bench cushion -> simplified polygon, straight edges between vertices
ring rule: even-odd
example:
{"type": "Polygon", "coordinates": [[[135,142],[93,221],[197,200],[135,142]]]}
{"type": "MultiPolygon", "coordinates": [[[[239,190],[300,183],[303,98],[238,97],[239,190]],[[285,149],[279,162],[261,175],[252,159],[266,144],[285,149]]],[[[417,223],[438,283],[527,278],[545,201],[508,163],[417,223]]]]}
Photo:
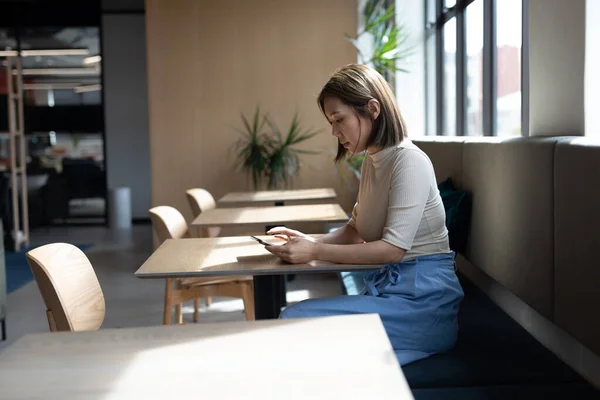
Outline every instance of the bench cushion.
{"type": "Polygon", "coordinates": [[[557,143],[555,158],[555,181],[554,190],[555,212],[555,244],[554,248],[555,262],[554,272],[555,304],[555,323],[595,353],[600,355],[600,318],[598,318],[600,273],[598,254],[600,247],[600,138],[570,138],[557,143]]]}
{"type": "Polygon", "coordinates": [[[403,367],[403,371],[411,388],[460,387],[503,385],[562,383],[583,383],[583,379],[535,339],[523,328],[505,313],[474,285],[461,276],[461,283],[465,292],[465,297],[459,308],[459,334],[457,344],[451,351],[421,360],[403,367]]]}
{"type": "Polygon", "coordinates": [[[471,194],[464,190],[460,190],[455,187],[451,178],[449,178],[438,185],[446,216],[446,226],[448,230],[449,241],[449,245],[452,250],[458,253],[465,253],[467,242],[470,223],[471,205],[471,194]]]}
{"type": "Polygon", "coordinates": [[[566,399],[588,400],[599,399],[600,393],[588,384],[569,383],[564,384],[523,385],[499,386],[467,387],[422,389],[413,390],[414,400],[527,400],[566,399]]]}
{"type": "Polygon", "coordinates": [[[546,318],[551,319],[553,315],[554,232],[553,219],[553,163],[556,138],[520,138],[473,141],[464,142],[462,188],[472,193],[472,210],[468,244],[465,255],[470,262],[520,298],[546,318]]]}

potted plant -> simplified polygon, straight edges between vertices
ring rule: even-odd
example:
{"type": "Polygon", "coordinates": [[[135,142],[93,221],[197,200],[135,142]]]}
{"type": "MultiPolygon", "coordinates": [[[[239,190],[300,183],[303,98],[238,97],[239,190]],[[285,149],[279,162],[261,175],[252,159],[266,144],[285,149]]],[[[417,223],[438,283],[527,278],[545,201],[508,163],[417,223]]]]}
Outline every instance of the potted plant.
{"type": "Polygon", "coordinates": [[[266,121],[266,116],[260,116],[260,109],[257,105],[251,124],[242,112],[241,116],[243,123],[244,129],[234,128],[243,135],[236,143],[234,147],[238,150],[237,157],[239,161],[241,170],[247,173],[252,180],[254,189],[259,189],[268,164],[269,154],[269,147],[270,137],[263,131],[266,121]]]}
{"type": "Polygon", "coordinates": [[[360,178],[361,168],[365,157],[365,153],[361,153],[351,157],[347,157],[340,163],[336,164],[336,168],[339,175],[342,183],[353,196],[356,196],[358,189],[360,178]]]}
{"type": "Polygon", "coordinates": [[[393,80],[393,76],[395,71],[409,72],[400,64],[412,54],[414,47],[409,44],[410,35],[406,26],[395,22],[396,13],[395,5],[387,0],[367,0],[363,8],[362,13],[364,20],[364,26],[355,38],[346,34],[347,39],[356,47],[360,63],[370,65],[389,81],[393,80]]]}
{"type": "Polygon", "coordinates": [[[294,114],[291,124],[285,136],[267,114],[261,114],[259,106],[255,111],[251,122],[242,114],[243,129],[236,129],[243,135],[235,144],[237,151],[237,161],[241,169],[250,176],[255,190],[265,187],[269,189],[281,189],[291,187],[301,167],[300,154],[314,154],[318,152],[295,148],[295,146],[315,136],[320,131],[302,128],[298,114],[294,114]],[[264,130],[267,125],[269,131],[264,130]]]}
{"type": "Polygon", "coordinates": [[[318,130],[305,129],[301,128],[299,118],[297,113],[295,113],[285,138],[279,129],[273,121],[267,118],[267,122],[270,127],[274,137],[270,142],[266,175],[268,187],[272,189],[289,188],[300,169],[300,154],[317,154],[316,151],[305,150],[296,148],[294,146],[311,138],[318,134],[318,130]]]}

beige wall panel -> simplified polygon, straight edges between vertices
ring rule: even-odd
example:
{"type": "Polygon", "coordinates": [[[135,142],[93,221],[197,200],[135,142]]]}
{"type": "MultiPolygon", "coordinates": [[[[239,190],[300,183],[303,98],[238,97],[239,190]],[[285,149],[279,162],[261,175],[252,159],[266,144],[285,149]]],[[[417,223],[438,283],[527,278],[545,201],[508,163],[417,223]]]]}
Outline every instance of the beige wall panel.
{"type": "Polygon", "coordinates": [[[179,208],[189,220],[191,215],[184,193],[187,188],[204,187],[217,198],[231,191],[250,190],[245,174],[235,171],[231,147],[239,137],[233,126],[241,127],[240,111],[250,116],[257,104],[270,113],[281,129],[287,128],[295,110],[299,112],[304,127],[322,128],[322,133],[302,146],[319,150],[318,156],[305,155],[303,169],[296,183],[296,188],[334,187],[344,208],[349,212],[354,201],[350,191],[344,187],[332,161],[335,150],[335,143],[327,123],[318,110],[315,97],[334,69],[356,60],[356,52],[343,33],[356,33],[357,7],[355,0],[307,0],[300,2],[288,0],[229,0],[214,2],[195,0],[148,0],[146,9],[151,147],[152,205],[168,204],[179,208]]]}

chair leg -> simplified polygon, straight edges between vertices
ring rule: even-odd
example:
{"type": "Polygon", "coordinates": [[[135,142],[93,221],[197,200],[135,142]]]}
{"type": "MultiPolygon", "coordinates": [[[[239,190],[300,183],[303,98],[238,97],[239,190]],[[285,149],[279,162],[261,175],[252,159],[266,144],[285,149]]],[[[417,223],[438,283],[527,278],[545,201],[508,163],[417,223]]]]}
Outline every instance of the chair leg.
{"type": "Polygon", "coordinates": [[[183,323],[182,312],[182,304],[176,304],[175,307],[175,316],[176,322],[177,324],[181,324],[183,323]]]}
{"type": "Polygon", "coordinates": [[[244,308],[246,316],[246,320],[250,321],[255,319],[254,295],[253,282],[252,281],[246,282],[241,283],[242,297],[244,304],[244,308]]]}
{"type": "Polygon", "coordinates": [[[194,301],[194,305],[193,320],[194,322],[198,322],[198,311],[200,303],[200,302],[199,298],[195,298],[194,301]]]}
{"type": "Polygon", "coordinates": [[[173,279],[168,277],[165,281],[165,295],[164,304],[163,321],[163,325],[170,325],[171,321],[171,309],[172,305],[171,303],[171,299],[173,288],[173,279]]]}
{"type": "Polygon", "coordinates": [[[55,332],[58,331],[54,317],[52,311],[48,310],[46,312],[50,330],[51,332],[55,332]]]}
{"type": "MultiPolygon", "coordinates": [[[[177,324],[183,324],[182,312],[182,308],[183,304],[179,303],[175,305],[175,319],[177,324]]],[[[182,288],[181,281],[177,279],[176,284],[176,289],[180,290],[182,288]]]]}
{"type": "Polygon", "coordinates": [[[211,305],[212,301],[212,296],[211,298],[210,296],[206,298],[205,301],[206,306],[209,307],[211,305]]]}

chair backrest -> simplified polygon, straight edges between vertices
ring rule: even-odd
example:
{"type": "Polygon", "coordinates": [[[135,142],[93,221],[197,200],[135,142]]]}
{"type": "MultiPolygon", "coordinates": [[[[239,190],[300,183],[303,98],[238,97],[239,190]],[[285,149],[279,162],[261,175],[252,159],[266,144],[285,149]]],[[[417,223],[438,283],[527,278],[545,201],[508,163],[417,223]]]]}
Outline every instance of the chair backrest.
{"type": "Polygon", "coordinates": [[[189,237],[188,227],[184,217],[178,210],[170,206],[158,206],[149,210],[152,224],[154,231],[158,239],[159,243],[163,243],[166,239],[177,239],[189,237]]]}
{"type": "Polygon", "coordinates": [[[102,324],[105,314],[105,300],[99,282],[92,266],[85,254],[78,247],[65,243],[53,243],[36,248],[25,254],[41,293],[47,309],[47,316],[51,331],[78,331],[97,330],[102,324]]]}
{"type": "MultiPolygon", "coordinates": [[[[207,190],[200,188],[186,190],[186,196],[191,207],[194,219],[199,216],[202,212],[216,208],[216,202],[213,196],[207,190]]],[[[199,237],[214,237],[219,235],[220,228],[214,227],[209,228],[197,228],[194,233],[199,237]]]]}
{"type": "Polygon", "coordinates": [[[186,195],[191,208],[195,219],[201,212],[212,209],[216,208],[216,203],[213,196],[206,190],[201,188],[194,188],[186,191],[186,195]]]}

